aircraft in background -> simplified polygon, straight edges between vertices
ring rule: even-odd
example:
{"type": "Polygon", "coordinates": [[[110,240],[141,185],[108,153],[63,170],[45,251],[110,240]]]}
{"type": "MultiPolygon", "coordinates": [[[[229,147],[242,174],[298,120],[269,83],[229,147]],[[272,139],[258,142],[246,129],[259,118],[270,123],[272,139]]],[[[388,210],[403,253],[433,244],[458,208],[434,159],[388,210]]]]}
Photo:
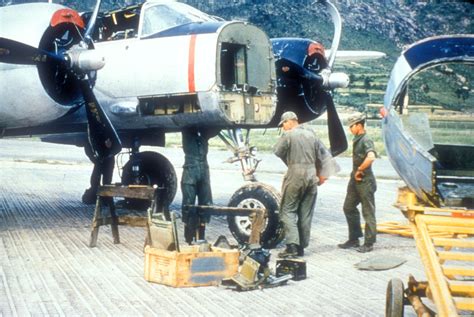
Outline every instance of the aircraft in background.
{"type": "MultiPolygon", "coordinates": [[[[348,75],[331,71],[336,58],[341,34],[341,18],[335,6],[329,1],[320,1],[330,11],[335,27],[334,37],[329,54],[320,43],[309,39],[295,38],[269,39],[262,30],[246,22],[226,21],[206,14],[188,5],[172,1],[150,1],[107,12],[100,12],[100,1],[96,1],[95,11],[82,14],[58,4],[36,3],[13,5],[0,8],[0,77],[1,81],[0,130],[3,137],[46,135],[42,141],[89,147],[93,159],[101,161],[120,152],[123,148],[129,148],[130,160],[123,166],[122,184],[157,184],[166,188],[168,201],[172,201],[176,193],[177,181],[172,164],[161,154],[154,152],[139,152],[142,145],[165,146],[165,133],[192,127],[227,130],[218,134],[234,152],[235,161],[240,161],[245,179],[254,182],[245,185],[234,194],[233,203],[239,206],[266,207],[269,213],[262,239],[264,245],[274,245],[278,239],[279,226],[277,214],[279,195],[277,191],[264,185],[255,186],[254,173],[258,163],[249,141],[251,129],[276,127],[282,112],[293,110],[302,122],[307,122],[327,112],[330,146],[334,156],[347,149],[347,141],[331,95],[332,89],[348,86],[348,75]]],[[[250,229],[248,218],[229,217],[229,226],[237,240],[242,241],[249,237],[250,229]]],[[[356,52],[354,58],[377,58],[384,55],[379,53],[356,52]]]]}
{"type": "Polygon", "coordinates": [[[474,35],[451,35],[428,38],[413,44],[401,54],[392,71],[385,96],[382,121],[384,141],[390,161],[400,176],[423,204],[433,207],[474,208],[474,148],[472,130],[473,97],[459,95],[465,90],[469,91],[474,65],[474,35]],[[443,101],[438,98],[425,110],[414,101],[410,91],[420,93],[420,90],[435,96],[450,97],[455,100],[458,111],[448,111],[442,107],[443,101]],[[450,123],[454,126],[449,130],[450,138],[442,140],[440,136],[432,133],[436,122],[430,119],[436,118],[436,113],[440,113],[439,121],[445,125],[450,123]],[[433,71],[420,81],[421,86],[416,88],[416,77],[428,71],[433,71]],[[453,78],[454,88],[450,89],[448,78],[453,78]],[[439,85],[442,90],[432,93],[435,85],[439,85]],[[462,134],[462,124],[469,125],[462,134]],[[433,85],[430,89],[428,83],[433,85]]]}

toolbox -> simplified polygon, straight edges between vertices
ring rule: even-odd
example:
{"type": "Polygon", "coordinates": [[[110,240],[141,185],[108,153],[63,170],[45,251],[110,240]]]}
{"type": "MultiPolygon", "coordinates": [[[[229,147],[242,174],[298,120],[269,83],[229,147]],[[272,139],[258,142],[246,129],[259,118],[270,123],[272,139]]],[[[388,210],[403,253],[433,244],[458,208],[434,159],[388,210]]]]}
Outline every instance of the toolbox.
{"type": "Polygon", "coordinates": [[[306,261],[299,259],[284,259],[280,260],[277,260],[276,265],[276,276],[278,277],[290,274],[294,277],[291,279],[297,281],[306,279],[306,261]]]}
{"type": "Polygon", "coordinates": [[[165,250],[148,246],[145,249],[145,269],[144,276],[147,281],[177,287],[188,287],[218,285],[224,278],[229,278],[237,273],[239,264],[239,251],[236,249],[226,249],[213,247],[207,252],[199,252],[200,245],[193,245],[191,246],[181,246],[180,252],[165,250]]]}

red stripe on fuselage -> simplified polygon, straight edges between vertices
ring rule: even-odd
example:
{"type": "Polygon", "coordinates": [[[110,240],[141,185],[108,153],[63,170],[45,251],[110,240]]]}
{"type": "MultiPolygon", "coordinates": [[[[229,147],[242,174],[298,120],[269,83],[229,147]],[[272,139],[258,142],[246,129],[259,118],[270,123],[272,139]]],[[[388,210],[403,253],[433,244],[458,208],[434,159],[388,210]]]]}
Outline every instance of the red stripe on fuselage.
{"type": "Polygon", "coordinates": [[[194,70],[195,60],[195,50],[196,38],[196,34],[192,35],[191,36],[190,41],[188,63],[188,86],[189,92],[195,92],[195,74],[194,70]]]}

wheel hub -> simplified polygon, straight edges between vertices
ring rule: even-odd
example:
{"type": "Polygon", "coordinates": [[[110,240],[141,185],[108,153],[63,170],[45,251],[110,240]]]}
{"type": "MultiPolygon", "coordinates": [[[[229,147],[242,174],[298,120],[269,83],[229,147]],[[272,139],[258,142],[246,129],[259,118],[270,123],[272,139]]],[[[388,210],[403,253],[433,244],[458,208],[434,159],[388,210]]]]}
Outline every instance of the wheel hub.
{"type": "MultiPolygon", "coordinates": [[[[240,230],[245,231],[250,237],[252,221],[251,217],[247,216],[235,216],[235,221],[240,230]]],[[[239,208],[265,208],[264,204],[258,200],[252,198],[249,198],[242,200],[238,205],[239,208]]],[[[266,220],[263,229],[265,229],[267,224],[266,220]]]]}

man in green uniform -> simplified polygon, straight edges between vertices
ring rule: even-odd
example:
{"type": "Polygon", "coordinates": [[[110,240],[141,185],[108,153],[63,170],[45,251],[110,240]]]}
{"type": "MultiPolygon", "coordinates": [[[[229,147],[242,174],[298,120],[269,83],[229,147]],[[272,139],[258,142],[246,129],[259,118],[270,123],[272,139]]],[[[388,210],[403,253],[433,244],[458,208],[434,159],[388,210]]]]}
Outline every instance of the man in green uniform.
{"type": "Polygon", "coordinates": [[[353,168],[347,188],[347,192],[343,208],[348,225],[349,235],[349,239],[344,243],[337,245],[341,248],[345,249],[354,248],[358,248],[357,251],[365,253],[373,250],[373,245],[376,241],[376,231],[375,202],[374,195],[376,191],[376,180],[371,167],[376,155],[373,142],[367,135],[365,129],[365,117],[361,114],[357,114],[349,118],[348,124],[351,132],[354,136],[353,143],[353,168]],[[363,236],[361,228],[360,217],[359,211],[356,206],[360,203],[362,207],[362,214],[365,221],[364,240],[364,244],[359,247],[359,238],[363,236]]]}
{"type": "Polygon", "coordinates": [[[196,208],[187,207],[195,204],[197,196],[199,205],[212,205],[212,197],[209,168],[207,160],[208,146],[208,139],[216,135],[215,131],[205,130],[191,129],[182,130],[182,140],[183,150],[185,154],[185,160],[181,182],[182,198],[182,220],[185,224],[184,229],[185,241],[190,244],[197,239],[202,241],[205,237],[205,226],[210,220],[210,216],[199,216],[196,208]]]}
{"type": "Polygon", "coordinates": [[[282,200],[279,215],[284,227],[286,240],[286,249],[278,255],[284,258],[304,255],[304,250],[309,244],[312,217],[317,194],[317,186],[323,184],[330,174],[329,169],[323,166],[337,166],[328,150],[324,146],[312,130],[299,125],[297,115],[293,112],[285,112],[281,118],[280,124],[285,132],[275,146],[274,152],[288,167],[282,186],[282,200]]]}

